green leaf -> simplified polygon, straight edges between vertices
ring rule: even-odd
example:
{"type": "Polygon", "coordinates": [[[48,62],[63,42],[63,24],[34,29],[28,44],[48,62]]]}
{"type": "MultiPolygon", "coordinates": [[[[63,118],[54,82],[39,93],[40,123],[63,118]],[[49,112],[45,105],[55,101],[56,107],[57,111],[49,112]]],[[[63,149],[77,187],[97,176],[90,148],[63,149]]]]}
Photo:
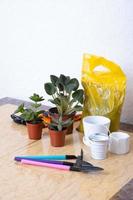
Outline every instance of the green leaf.
{"type": "Polygon", "coordinates": [[[61,102],[59,98],[55,98],[54,100],[57,105],[61,105],[61,102]]]}
{"type": "Polygon", "coordinates": [[[68,76],[66,76],[65,84],[66,86],[69,82],[70,81],[70,77],[68,76]]]}
{"type": "Polygon", "coordinates": [[[66,79],[67,79],[65,75],[61,74],[59,78],[59,83],[61,83],[64,87],[65,85],[66,79]]]}
{"type": "Polygon", "coordinates": [[[58,81],[58,85],[59,91],[64,91],[64,90],[66,86],[70,80],[70,77],[68,76],[64,76],[66,75],[61,74],[58,81]]]}
{"type": "Polygon", "coordinates": [[[58,127],[53,125],[54,124],[50,124],[49,126],[51,130],[52,129],[56,131],[58,131],[58,127]]]}
{"type": "Polygon", "coordinates": [[[57,85],[59,78],[58,77],[54,75],[50,75],[50,79],[53,85],[56,86],[57,86],[57,85]]]}
{"type": "Polygon", "coordinates": [[[25,110],[24,113],[22,113],[21,117],[26,121],[33,121],[35,118],[34,112],[31,110],[27,110],[29,111],[25,110]]]}
{"type": "Polygon", "coordinates": [[[49,99],[50,102],[56,105],[61,105],[61,102],[59,98],[54,98],[56,99],[49,99]]]}
{"type": "Polygon", "coordinates": [[[82,104],[83,104],[83,100],[84,92],[82,89],[80,89],[76,91],[72,94],[72,96],[74,100],[80,102],[82,104]]]}
{"type": "Polygon", "coordinates": [[[78,89],[79,85],[79,83],[77,79],[75,78],[74,78],[70,80],[66,86],[66,91],[67,93],[71,93],[72,91],[76,91],[78,89]]]}
{"type": "Polygon", "coordinates": [[[62,106],[56,105],[58,112],[59,116],[60,115],[63,113],[62,110],[62,106]]]}
{"type": "Polygon", "coordinates": [[[59,121],[59,119],[52,116],[52,122],[56,123],[57,125],[59,121]]]}
{"type": "Polygon", "coordinates": [[[39,94],[34,93],[33,95],[29,97],[32,101],[37,102],[43,101],[45,99],[43,97],[38,95],[39,94]]]}
{"type": "Polygon", "coordinates": [[[70,118],[62,122],[62,125],[67,127],[73,123],[73,120],[70,118]]]}
{"type": "Polygon", "coordinates": [[[62,122],[62,115],[59,115],[59,122],[58,120],[59,123],[62,122]]]}
{"type": "Polygon", "coordinates": [[[76,105],[73,110],[76,111],[82,111],[83,109],[83,107],[79,105],[76,105]]]}
{"type": "Polygon", "coordinates": [[[44,113],[44,110],[41,110],[36,112],[37,116],[40,114],[44,113]]]}
{"type": "Polygon", "coordinates": [[[82,111],[83,109],[83,107],[79,105],[74,106],[73,108],[71,108],[65,112],[65,115],[69,115],[75,112],[82,111]]]}
{"type": "Polygon", "coordinates": [[[64,125],[61,126],[64,128],[65,128],[69,127],[72,123],[73,122],[70,122],[64,125]]]}
{"type": "Polygon", "coordinates": [[[31,104],[32,107],[37,109],[38,108],[42,105],[40,104],[34,103],[36,104],[31,104]]]}
{"type": "Polygon", "coordinates": [[[58,131],[62,131],[62,127],[63,128],[61,124],[58,124],[57,128],[58,126],[58,131]]]}
{"type": "Polygon", "coordinates": [[[50,125],[52,125],[56,127],[57,127],[58,124],[53,122],[51,122],[50,125]]]}
{"type": "Polygon", "coordinates": [[[68,103],[69,103],[68,97],[66,96],[62,96],[60,99],[61,104],[60,105],[62,109],[63,114],[67,109],[69,105],[68,103]]]}
{"type": "Polygon", "coordinates": [[[77,100],[75,99],[73,99],[71,100],[69,105],[72,106],[74,102],[75,103],[77,100]]]}
{"type": "Polygon", "coordinates": [[[17,110],[13,113],[20,113],[18,112],[23,113],[25,109],[24,108],[24,103],[23,103],[19,106],[18,106],[17,110]]]}
{"type": "Polygon", "coordinates": [[[44,86],[45,90],[48,95],[51,95],[55,94],[56,90],[55,86],[51,83],[45,83],[44,86]]]}
{"type": "Polygon", "coordinates": [[[64,87],[62,83],[58,82],[58,87],[59,91],[63,91],[64,89],[64,87]]]}
{"type": "Polygon", "coordinates": [[[56,102],[52,99],[47,100],[56,105],[56,102]]]}

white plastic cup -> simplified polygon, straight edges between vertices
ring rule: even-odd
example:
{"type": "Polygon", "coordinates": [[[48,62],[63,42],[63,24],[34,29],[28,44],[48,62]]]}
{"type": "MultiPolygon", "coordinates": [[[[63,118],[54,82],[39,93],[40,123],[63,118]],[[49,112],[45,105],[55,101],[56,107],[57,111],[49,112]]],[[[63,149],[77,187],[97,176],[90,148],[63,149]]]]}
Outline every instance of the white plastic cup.
{"type": "Polygon", "coordinates": [[[93,159],[102,160],[106,158],[107,157],[107,153],[108,149],[109,138],[106,134],[100,133],[95,133],[97,134],[93,134],[89,137],[90,143],[91,156],[93,159]]]}
{"type": "Polygon", "coordinates": [[[83,140],[84,144],[89,145],[89,137],[91,134],[98,133],[103,133],[107,135],[108,135],[110,125],[110,121],[111,122],[109,118],[102,116],[86,116],[88,117],[84,117],[83,120],[84,135],[83,140]]]}
{"type": "Polygon", "coordinates": [[[126,133],[122,132],[112,132],[109,137],[109,151],[116,154],[125,154],[129,152],[129,140],[130,136],[126,133]]]}

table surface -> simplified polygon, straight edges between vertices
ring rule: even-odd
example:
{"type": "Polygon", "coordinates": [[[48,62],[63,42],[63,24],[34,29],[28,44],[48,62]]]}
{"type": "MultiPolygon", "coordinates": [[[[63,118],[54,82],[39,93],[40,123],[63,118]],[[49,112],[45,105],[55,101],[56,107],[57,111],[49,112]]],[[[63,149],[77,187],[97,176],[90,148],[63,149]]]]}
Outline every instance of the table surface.
{"type": "Polygon", "coordinates": [[[0,111],[1,115],[0,122],[0,137],[1,135],[0,145],[0,200],[47,200],[61,200],[59,199],[68,200],[108,200],[124,185],[133,177],[133,138],[132,133],[129,133],[131,137],[130,140],[131,144],[130,152],[125,155],[117,155],[109,153],[107,159],[103,160],[95,160],[90,157],[90,149],[82,143],[83,134],[78,132],[74,128],[73,134],[66,136],[66,145],[62,147],[55,148],[50,146],[50,141],[47,129],[43,129],[43,135],[42,139],[37,141],[28,139],[27,131],[25,125],[19,125],[14,123],[10,117],[10,114],[12,114],[16,108],[16,105],[6,104],[1,106],[0,107],[0,111]],[[14,156],[21,155],[40,155],[73,154],[79,155],[82,147],[84,151],[84,159],[92,163],[93,164],[104,168],[104,171],[100,172],[87,173],[87,174],[76,172],[69,171],[65,171],[35,166],[23,165],[14,161],[14,156]]]}

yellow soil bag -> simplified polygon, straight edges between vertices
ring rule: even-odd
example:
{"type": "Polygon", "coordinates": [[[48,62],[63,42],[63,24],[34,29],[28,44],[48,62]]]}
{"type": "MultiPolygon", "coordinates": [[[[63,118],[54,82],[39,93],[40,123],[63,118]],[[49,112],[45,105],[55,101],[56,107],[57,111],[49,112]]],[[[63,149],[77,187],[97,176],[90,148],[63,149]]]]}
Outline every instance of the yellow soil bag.
{"type": "MultiPolygon", "coordinates": [[[[124,101],[126,85],[126,77],[122,70],[121,70],[120,66],[102,57],[99,57],[94,55],[84,54],[83,58],[82,75],[81,81],[85,92],[85,98],[84,105],[83,114],[82,118],[89,115],[100,115],[105,116],[111,119],[111,123],[110,132],[115,131],[119,129],[120,116],[122,107],[124,101]]],[[[81,121],[80,127],[80,131],[83,131],[82,123],[81,121]]]]}

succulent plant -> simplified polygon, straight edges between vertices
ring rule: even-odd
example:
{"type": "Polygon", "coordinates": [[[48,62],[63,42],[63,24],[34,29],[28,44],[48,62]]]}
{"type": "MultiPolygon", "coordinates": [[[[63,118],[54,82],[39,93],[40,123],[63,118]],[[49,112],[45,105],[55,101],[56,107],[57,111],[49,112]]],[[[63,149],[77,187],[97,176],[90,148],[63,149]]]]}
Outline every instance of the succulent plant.
{"type": "Polygon", "coordinates": [[[45,124],[47,124],[48,128],[56,131],[61,131],[66,128],[70,126],[73,122],[73,120],[71,118],[67,119],[64,120],[61,114],[57,119],[55,116],[48,116],[48,114],[46,114],[42,119],[45,124]]]}
{"type": "Polygon", "coordinates": [[[62,113],[62,115],[68,115],[76,111],[82,111],[82,106],[84,97],[84,93],[83,89],[79,89],[79,81],[75,78],[71,78],[62,74],[58,77],[52,74],[50,77],[51,82],[45,83],[44,86],[46,93],[52,97],[53,98],[48,100],[55,105],[57,107],[58,113],[62,113]]]}
{"type": "Polygon", "coordinates": [[[29,108],[25,108],[24,103],[23,103],[20,105],[19,105],[17,109],[14,113],[21,113],[21,115],[20,115],[22,119],[23,119],[27,122],[29,122],[35,124],[40,122],[41,121],[42,121],[40,117],[39,118],[39,114],[43,113],[44,111],[45,110],[40,110],[41,105],[40,101],[41,103],[44,99],[44,98],[35,93],[30,97],[29,97],[33,102],[30,106],[29,108]]]}

